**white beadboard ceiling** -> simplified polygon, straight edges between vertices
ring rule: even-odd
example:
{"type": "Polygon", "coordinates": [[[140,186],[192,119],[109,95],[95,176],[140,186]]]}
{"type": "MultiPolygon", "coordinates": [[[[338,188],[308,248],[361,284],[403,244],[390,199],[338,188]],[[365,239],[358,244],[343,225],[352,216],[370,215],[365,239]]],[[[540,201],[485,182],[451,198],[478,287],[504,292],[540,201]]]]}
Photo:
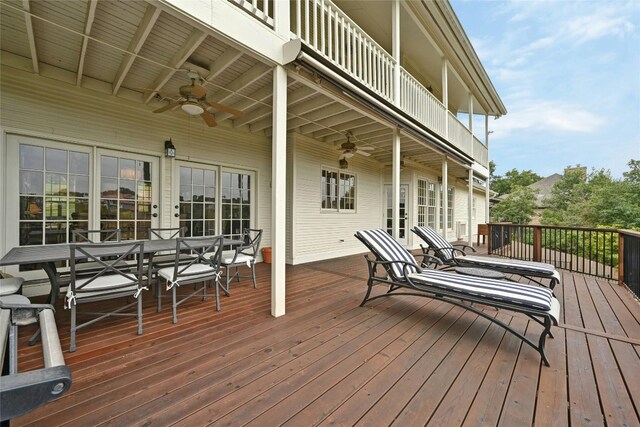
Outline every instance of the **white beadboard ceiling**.
{"type": "MultiPolygon", "coordinates": [[[[184,17],[179,18],[144,1],[118,0],[1,0],[0,5],[0,45],[3,65],[21,68],[26,72],[73,83],[89,91],[97,91],[147,104],[149,115],[166,102],[154,96],[153,89],[165,94],[177,94],[180,86],[190,83],[185,69],[195,70],[204,78],[210,100],[223,103],[247,113],[243,118],[237,118],[223,111],[210,110],[218,122],[247,131],[271,133],[272,68],[248,53],[240,51],[217,38],[213,31],[205,33],[197,26],[188,24],[184,17]]],[[[319,89],[328,85],[316,77],[290,66],[289,92],[288,129],[337,147],[346,140],[345,133],[351,131],[357,144],[375,147],[371,157],[385,164],[391,162],[392,125],[361,106],[354,108],[354,100],[319,89]]],[[[406,158],[435,170],[440,170],[443,156],[412,136],[404,134],[401,139],[402,155],[406,158]]],[[[465,177],[468,171],[462,166],[450,161],[449,171],[453,176],[465,177]]],[[[187,114],[178,109],[161,114],[187,114]]]]}

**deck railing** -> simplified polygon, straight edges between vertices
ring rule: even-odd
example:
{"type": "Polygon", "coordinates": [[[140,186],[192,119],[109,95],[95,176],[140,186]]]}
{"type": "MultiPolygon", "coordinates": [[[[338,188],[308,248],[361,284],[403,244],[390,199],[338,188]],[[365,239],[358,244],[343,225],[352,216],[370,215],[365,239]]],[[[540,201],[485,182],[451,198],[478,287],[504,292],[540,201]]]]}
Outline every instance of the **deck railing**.
{"type": "Polygon", "coordinates": [[[333,3],[327,0],[295,0],[295,14],[294,31],[301,41],[335,65],[354,77],[360,82],[388,101],[392,102],[394,98],[393,89],[393,76],[395,65],[394,59],[363,30],[333,3]]]}
{"type": "Polygon", "coordinates": [[[269,27],[273,28],[273,0],[226,0],[241,8],[252,16],[268,25],[269,27]]]}
{"type": "Polygon", "coordinates": [[[555,226],[494,223],[489,225],[489,253],[510,258],[549,263],[561,269],[614,280],[626,285],[638,296],[640,296],[640,233],[623,230],[601,228],[563,227],[555,226]]]}
{"type": "Polygon", "coordinates": [[[460,122],[455,115],[448,111],[448,139],[452,144],[466,153],[471,153],[471,133],[468,128],[460,122]]]}
{"type": "Polygon", "coordinates": [[[488,160],[488,149],[486,145],[482,143],[479,139],[474,136],[473,139],[473,157],[477,163],[481,164],[482,166],[489,167],[488,160]]]}
{"type": "Polygon", "coordinates": [[[400,68],[400,108],[405,112],[415,119],[424,124],[441,136],[446,138],[446,107],[426,88],[417,80],[403,68],[400,68]]]}

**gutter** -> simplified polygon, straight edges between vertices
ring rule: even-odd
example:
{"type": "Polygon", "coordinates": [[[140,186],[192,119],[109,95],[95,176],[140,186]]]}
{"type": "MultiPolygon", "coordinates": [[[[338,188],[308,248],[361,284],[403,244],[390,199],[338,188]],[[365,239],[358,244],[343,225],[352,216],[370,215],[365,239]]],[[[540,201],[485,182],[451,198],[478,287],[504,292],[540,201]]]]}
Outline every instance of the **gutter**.
{"type": "Polygon", "coordinates": [[[385,100],[357,81],[342,76],[335,70],[335,66],[322,58],[316,58],[304,50],[309,50],[303,44],[302,49],[295,60],[301,62],[324,79],[330,82],[340,89],[344,94],[353,98],[408,133],[420,139],[425,140],[463,164],[471,166],[475,160],[456,147],[451,146],[448,142],[428,128],[385,100]]]}

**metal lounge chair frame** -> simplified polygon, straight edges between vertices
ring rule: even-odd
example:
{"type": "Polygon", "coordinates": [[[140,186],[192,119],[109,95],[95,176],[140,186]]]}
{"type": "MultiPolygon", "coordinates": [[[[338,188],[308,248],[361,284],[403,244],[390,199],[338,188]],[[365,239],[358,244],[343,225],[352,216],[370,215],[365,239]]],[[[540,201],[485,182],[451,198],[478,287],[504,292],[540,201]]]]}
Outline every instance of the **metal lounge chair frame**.
{"type": "Polygon", "coordinates": [[[472,247],[465,245],[454,245],[448,242],[434,230],[430,227],[422,226],[416,226],[411,230],[427,244],[428,249],[421,245],[423,253],[432,254],[441,261],[445,269],[451,269],[457,267],[472,267],[490,269],[504,273],[517,275],[544,286],[540,279],[549,279],[548,288],[553,289],[560,281],[560,275],[553,265],[543,263],[481,256],[468,256],[465,249],[470,248],[476,252],[472,247]]]}
{"type": "Polygon", "coordinates": [[[558,325],[560,305],[549,288],[507,281],[458,275],[450,272],[423,268],[417,264],[410,253],[383,230],[358,231],[354,236],[363,243],[375,257],[375,261],[365,254],[369,272],[366,294],[360,306],[364,306],[369,301],[384,297],[399,295],[407,295],[425,297],[443,301],[470,311],[502,327],[536,350],[546,366],[551,366],[545,354],[545,343],[547,335],[552,338],[551,327],[558,325]],[[504,322],[476,307],[465,303],[475,303],[521,313],[544,327],[536,343],[504,322]],[[387,292],[372,297],[371,292],[375,285],[385,285],[389,287],[387,292]],[[548,305],[540,303],[547,298],[548,305]]]}

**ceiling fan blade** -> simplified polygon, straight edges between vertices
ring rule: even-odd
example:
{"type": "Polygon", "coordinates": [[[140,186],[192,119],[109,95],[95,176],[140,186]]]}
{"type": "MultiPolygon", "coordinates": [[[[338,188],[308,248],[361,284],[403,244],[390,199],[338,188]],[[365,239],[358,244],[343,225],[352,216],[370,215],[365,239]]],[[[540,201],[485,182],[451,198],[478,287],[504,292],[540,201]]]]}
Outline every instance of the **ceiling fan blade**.
{"type": "Polygon", "coordinates": [[[358,147],[358,150],[371,151],[375,149],[373,147],[365,146],[362,146],[358,147]]]}
{"type": "Polygon", "coordinates": [[[212,101],[205,101],[214,108],[218,110],[226,112],[233,115],[237,117],[242,117],[246,114],[244,112],[233,108],[229,106],[212,101]]]}
{"type": "Polygon", "coordinates": [[[200,114],[200,115],[209,127],[213,127],[217,126],[217,123],[213,115],[206,110],[204,112],[200,114]]]}
{"type": "Polygon", "coordinates": [[[180,102],[170,102],[162,107],[157,109],[152,112],[155,113],[161,113],[168,110],[172,109],[180,105],[180,102]]]}
{"type": "Polygon", "coordinates": [[[358,150],[357,152],[356,150],[356,153],[367,157],[371,155],[370,153],[358,150]]]}

